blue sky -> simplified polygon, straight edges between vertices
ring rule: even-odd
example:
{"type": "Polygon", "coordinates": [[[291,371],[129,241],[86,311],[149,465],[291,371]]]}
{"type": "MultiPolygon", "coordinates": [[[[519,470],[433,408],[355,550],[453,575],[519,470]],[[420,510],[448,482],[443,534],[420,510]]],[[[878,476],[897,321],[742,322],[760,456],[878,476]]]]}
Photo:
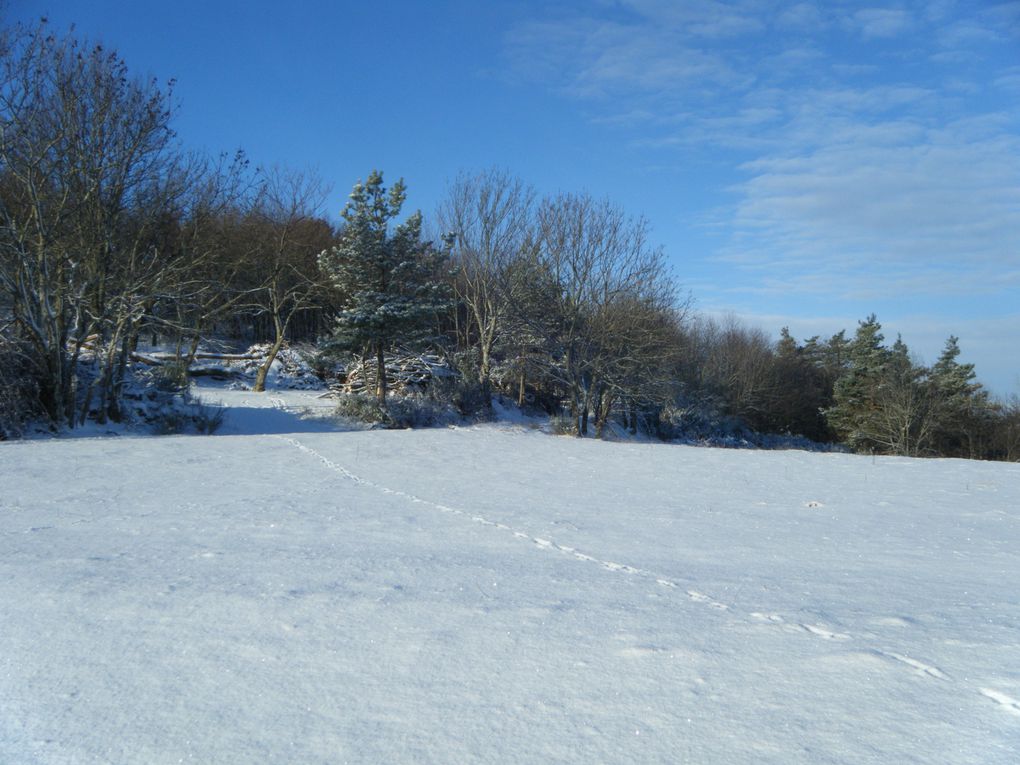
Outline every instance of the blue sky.
{"type": "Polygon", "coordinates": [[[979,378],[997,395],[1020,394],[1020,2],[928,0],[891,3],[676,0],[501,2],[438,0],[431,2],[192,2],[7,0],[7,16],[26,21],[45,14],[59,31],[74,23],[79,33],[117,48],[135,73],[177,79],[177,129],[185,144],[212,152],[244,148],[255,163],[316,170],[334,188],[327,206],[335,218],[352,183],[376,167],[409,183],[409,206],[430,215],[457,171],[503,166],[545,192],[588,190],[647,217],[698,311],[714,315],[734,314],[774,334],[786,324],[797,338],[855,328],[858,321],[874,311],[891,341],[898,334],[928,363],[934,362],[948,334],[959,335],[963,360],[976,363],[979,378]]]}

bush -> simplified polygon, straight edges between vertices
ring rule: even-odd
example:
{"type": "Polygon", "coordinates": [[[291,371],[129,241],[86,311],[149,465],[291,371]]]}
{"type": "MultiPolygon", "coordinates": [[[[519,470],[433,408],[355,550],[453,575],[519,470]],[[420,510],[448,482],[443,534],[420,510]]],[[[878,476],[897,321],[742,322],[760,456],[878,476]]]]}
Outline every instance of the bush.
{"type": "Polygon", "coordinates": [[[222,426],[226,415],[226,408],[208,405],[188,397],[166,401],[161,408],[154,412],[148,412],[145,418],[155,435],[175,435],[191,431],[203,435],[212,435],[222,426]]]}
{"type": "Polygon", "coordinates": [[[474,381],[467,381],[462,378],[456,382],[451,400],[452,404],[461,415],[473,417],[491,415],[492,405],[491,396],[482,385],[474,381]]]}
{"type": "Polygon", "coordinates": [[[335,411],[338,416],[349,419],[369,424],[384,424],[387,416],[385,411],[378,403],[376,397],[365,394],[340,394],[335,411]]]}
{"type": "Polygon", "coordinates": [[[45,414],[39,398],[40,385],[27,357],[14,339],[0,335],[0,440],[23,436],[25,425],[32,420],[40,418],[45,414]]]}
{"type": "Polygon", "coordinates": [[[386,427],[394,429],[401,429],[427,427],[432,427],[443,424],[451,419],[449,410],[437,402],[420,396],[393,397],[388,403],[386,427]]]}
{"type": "Polygon", "coordinates": [[[577,419],[567,414],[559,413],[550,417],[550,426],[553,433],[557,435],[577,435],[577,419]]]}
{"type": "Polygon", "coordinates": [[[157,391],[174,394],[181,393],[187,390],[189,385],[188,366],[182,362],[171,362],[152,369],[149,375],[152,384],[157,391]]]}
{"type": "Polygon", "coordinates": [[[154,435],[176,435],[184,432],[188,422],[188,418],[182,410],[176,408],[162,409],[156,413],[149,416],[148,421],[154,435]]]}
{"type": "Polygon", "coordinates": [[[384,409],[380,406],[375,396],[364,394],[341,394],[336,409],[336,415],[360,422],[389,429],[403,429],[435,426],[443,424],[455,417],[450,409],[435,401],[419,395],[400,396],[391,394],[384,409]]]}
{"type": "Polygon", "coordinates": [[[196,402],[194,405],[194,410],[192,418],[196,432],[203,435],[212,435],[216,433],[225,421],[226,413],[227,410],[221,406],[214,406],[196,402]]]}
{"type": "Polygon", "coordinates": [[[437,377],[432,380],[427,390],[428,397],[442,408],[452,407],[460,416],[478,419],[485,419],[491,416],[491,395],[488,395],[482,385],[472,378],[461,375],[446,377],[437,377]]]}

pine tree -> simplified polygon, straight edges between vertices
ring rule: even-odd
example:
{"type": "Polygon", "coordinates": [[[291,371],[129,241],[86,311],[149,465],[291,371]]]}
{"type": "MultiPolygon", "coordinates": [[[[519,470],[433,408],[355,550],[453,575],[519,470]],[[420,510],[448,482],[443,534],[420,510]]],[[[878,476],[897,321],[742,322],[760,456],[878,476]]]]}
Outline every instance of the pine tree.
{"type": "Polygon", "coordinates": [[[937,451],[946,456],[974,456],[977,451],[976,437],[990,413],[988,393],[976,379],[974,364],[962,364],[957,361],[960,351],[957,337],[950,335],[938,360],[931,370],[930,381],[937,408],[937,421],[935,439],[937,451]]]}
{"type": "Polygon", "coordinates": [[[374,170],[364,183],[357,182],[342,214],[345,224],[339,235],[339,244],[319,255],[319,266],[333,283],[342,298],[331,345],[359,352],[365,357],[374,354],[377,366],[377,395],[380,405],[385,405],[387,390],[384,353],[395,344],[409,344],[421,339],[438,313],[449,307],[448,288],[441,274],[446,258],[445,253],[422,239],[422,216],[418,211],[390,232],[390,222],[398,216],[406,198],[406,188],[401,179],[388,190],[384,187],[382,173],[374,170]]]}
{"type": "Polygon", "coordinates": [[[835,383],[833,394],[834,403],[825,412],[828,422],[846,444],[857,450],[914,456],[931,452],[937,411],[928,369],[914,362],[906,344],[899,336],[891,348],[884,347],[881,326],[873,314],[859,324],[857,331],[848,348],[846,370],[835,383]]]}
{"type": "Polygon", "coordinates": [[[881,332],[881,325],[873,313],[864,321],[860,321],[854,338],[847,348],[847,368],[835,383],[833,394],[834,404],[825,412],[828,423],[847,445],[856,450],[874,448],[875,444],[870,437],[868,424],[877,409],[876,395],[889,359],[889,351],[882,344],[884,337],[881,332]]]}
{"type": "Polygon", "coordinates": [[[818,337],[813,337],[800,346],[787,327],[783,327],[775,349],[774,367],[775,383],[771,406],[771,421],[767,424],[772,430],[802,435],[817,441],[831,440],[832,434],[822,414],[823,409],[832,404],[831,395],[832,383],[827,374],[819,354],[818,337]]]}

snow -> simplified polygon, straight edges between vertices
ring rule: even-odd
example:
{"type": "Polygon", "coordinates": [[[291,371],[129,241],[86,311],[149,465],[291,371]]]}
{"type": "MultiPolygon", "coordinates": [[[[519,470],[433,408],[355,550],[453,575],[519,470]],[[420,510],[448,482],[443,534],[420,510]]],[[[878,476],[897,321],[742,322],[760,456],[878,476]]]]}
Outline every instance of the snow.
{"type": "Polygon", "coordinates": [[[221,435],[52,439],[0,444],[0,763],[420,763],[1016,763],[1020,746],[1020,465],[605,442],[550,436],[524,417],[489,425],[414,431],[341,430],[328,417],[329,401],[313,391],[220,391],[205,396],[230,408],[221,435]]]}

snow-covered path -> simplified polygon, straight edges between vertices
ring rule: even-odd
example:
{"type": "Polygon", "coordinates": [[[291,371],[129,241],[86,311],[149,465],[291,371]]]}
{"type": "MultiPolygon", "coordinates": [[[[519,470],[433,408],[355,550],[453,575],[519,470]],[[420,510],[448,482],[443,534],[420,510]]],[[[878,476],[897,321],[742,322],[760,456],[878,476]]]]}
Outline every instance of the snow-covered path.
{"type": "Polygon", "coordinates": [[[280,420],[270,434],[40,441],[0,445],[0,763],[658,762],[1014,763],[1020,741],[1020,466],[581,441],[499,426],[405,432],[287,432],[280,420]]]}

